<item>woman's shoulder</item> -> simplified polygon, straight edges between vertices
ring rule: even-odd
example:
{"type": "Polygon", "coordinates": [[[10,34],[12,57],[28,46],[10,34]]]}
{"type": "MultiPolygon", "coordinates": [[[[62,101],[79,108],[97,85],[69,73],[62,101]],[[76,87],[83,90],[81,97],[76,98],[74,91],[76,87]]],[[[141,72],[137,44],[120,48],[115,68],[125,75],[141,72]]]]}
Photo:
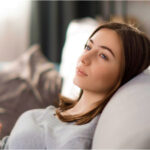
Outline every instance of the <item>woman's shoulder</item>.
{"type": "Polygon", "coordinates": [[[31,119],[32,117],[32,120],[37,120],[38,119],[39,120],[41,118],[46,118],[44,117],[49,116],[55,113],[55,111],[56,107],[52,105],[49,106],[45,108],[42,108],[32,109],[24,112],[19,118],[19,120],[26,119],[31,119]]]}
{"type": "Polygon", "coordinates": [[[23,115],[30,114],[39,114],[45,112],[50,112],[55,110],[57,108],[55,106],[51,105],[48,106],[44,108],[39,108],[28,110],[23,113],[23,115]]]}
{"type": "Polygon", "coordinates": [[[20,116],[11,132],[9,139],[9,145],[11,145],[13,147],[23,147],[27,149],[30,147],[36,147],[36,146],[40,148],[41,146],[44,147],[44,140],[46,132],[47,131],[49,131],[49,129],[47,125],[49,123],[54,122],[51,116],[49,115],[53,114],[55,107],[53,106],[48,106],[48,107],[41,109],[35,109],[29,110],[25,112],[20,116]]]}
{"type": "MultiPolygon", "coordinates": [[[[35,109],[29,110],[25,112],[20,116],[15,124],[14,128],[13,129],[14,132],[22,131],[22,127],[26,124],[26,129],[31,130],[29,129],[37,128],[41,127],[41,123],[42,123],[46,121],[51,119],[52,117],[49,116],[52,114],[53,114],[55,107],[53,106],[48,106],[48,107],[40,109],[35,109]]],[[[41,131],[40,129],[39,131],[41,131]]]]}

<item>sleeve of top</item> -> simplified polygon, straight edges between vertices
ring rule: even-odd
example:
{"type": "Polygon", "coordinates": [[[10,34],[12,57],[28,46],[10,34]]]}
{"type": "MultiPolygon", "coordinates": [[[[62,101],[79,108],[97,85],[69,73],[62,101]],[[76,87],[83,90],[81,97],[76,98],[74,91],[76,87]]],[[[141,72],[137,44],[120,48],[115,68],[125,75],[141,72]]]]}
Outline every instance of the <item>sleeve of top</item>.
{"type": "Polygon", "coordinates": [[[91,149],[92,140],[90,138],[84,137],[74,137],[76,138],[71,138],[68,142],[67,140],[67,144],[66,142],[62,148],[69,149],[82,149],[80,150],[85,149],[91,149]]]}
{"type": "Polygon", "coordinates": [[[8,143],[8,137],[10,136],[5,136],[5,138],[4,136],[0,142],[0,150],[7,149],[7,144],[8,146],[7,141],[8,143]]]}

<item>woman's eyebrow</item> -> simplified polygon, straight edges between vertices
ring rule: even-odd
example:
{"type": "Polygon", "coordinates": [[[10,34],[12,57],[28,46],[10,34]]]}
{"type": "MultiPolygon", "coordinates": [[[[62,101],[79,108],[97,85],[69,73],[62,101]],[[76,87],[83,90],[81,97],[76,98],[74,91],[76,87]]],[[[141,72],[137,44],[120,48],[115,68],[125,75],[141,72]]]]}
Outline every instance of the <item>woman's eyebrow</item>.
{"type": "Polygon", "coordinates": [[[115,58],[115,55],[111,49],[105,46],[98,46],[100,47],[106,50],[108,50],[115,58]]]}
{"type": "MultiPolygon", "coordinates": [[[[103,49],[108,50],[115,58],[115,55],[111,49],[109,47],[101,45],[102,46],[97,46],[103,49]]],[[[88,40],[93,44],[94,44],[94,41],[91,39],[88,40]]]]}

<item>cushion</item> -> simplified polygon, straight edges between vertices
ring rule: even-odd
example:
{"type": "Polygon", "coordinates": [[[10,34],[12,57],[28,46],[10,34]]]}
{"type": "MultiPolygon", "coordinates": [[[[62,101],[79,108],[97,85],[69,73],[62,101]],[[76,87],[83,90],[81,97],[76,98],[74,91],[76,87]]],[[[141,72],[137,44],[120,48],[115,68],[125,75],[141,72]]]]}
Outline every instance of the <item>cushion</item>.
{"type": "Polygon", "coordinates": [[[3,67],[3,68],[0,72],[0,123],[2,123],[2,132],[0,135],[0,139],[4,136],[9,134],[18,117],[25,111],[30,110],[28,109],[42,108],[46,107],[49,105],[55,105],[55,107],[58,103],[58,93],[60,93],[62,81],[62,79],[58,72],[56,71],[53,63],[48,61],[43,55],[41,52],[40,48],[38,45],[34,45],[13,62],[11,62],[3,67]]]}
{"type": "Polygon", "coordinates": [[[60,68],[60,73],[63,78],[63,82],[62,87],[61,94],[69,98],[75,99],[78,97],[80,90],[73,82],[73,80],[75,73],[76,64],[79,57],[83,51],[84,47],[85,44],[91,34],[99,24],[97,20],[88,17],[87,18],[79,19],[71,21],[68,27],[66,36],[66,40],[63,48],[61,61],[60,68]]]}
{"type": "Polygon", "coordinates": [[[107,104],[104,109],[99,120],[97,127],[94,134],[92,148],[94,149],[98,148],[100,149],[104,148],[119,149],[125,148],[130,149],[128,148],[141,149],[149,149],[150,147],[150,92],[150,70],[147,69],[129,81],[124,85],[118,89],[118,90],[113,96],[107,104]]]}

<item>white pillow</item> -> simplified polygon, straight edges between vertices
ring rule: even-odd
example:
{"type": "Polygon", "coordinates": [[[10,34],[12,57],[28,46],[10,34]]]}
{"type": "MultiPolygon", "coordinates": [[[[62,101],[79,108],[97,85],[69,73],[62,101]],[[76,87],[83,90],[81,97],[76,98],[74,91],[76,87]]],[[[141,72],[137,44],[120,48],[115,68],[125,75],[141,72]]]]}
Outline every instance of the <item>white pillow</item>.
{"type": "Polygon", "coordinates": [[[94,135],[92,149],[98,148],[100,149],[103,148],[119,149],[124,148],[133,148],[140,149],[138,148],[144,149],[149,148],[150,150],[150,69],[149,71],[148,69],[143,72],[135,77],[120,88],[113,96],[109,102],[108,102],[101,115],[94,135]]]}
{"type": "Polygon", "coordinates": [[[76,99],[79,94],[79,89],[75,84],[74,86],[73,80],[75,73],[76,64],[78,59],[82,52],[84,48],[84,46],[89,37],[99,24],[96,20],[87,17],[79,20],[74,20],[69,24],[66,36],[65,46],[64,44],[62,55],[60,67],[60,73],[63,78],[63,82],[61,94],[70,98],[76,99]]]}

